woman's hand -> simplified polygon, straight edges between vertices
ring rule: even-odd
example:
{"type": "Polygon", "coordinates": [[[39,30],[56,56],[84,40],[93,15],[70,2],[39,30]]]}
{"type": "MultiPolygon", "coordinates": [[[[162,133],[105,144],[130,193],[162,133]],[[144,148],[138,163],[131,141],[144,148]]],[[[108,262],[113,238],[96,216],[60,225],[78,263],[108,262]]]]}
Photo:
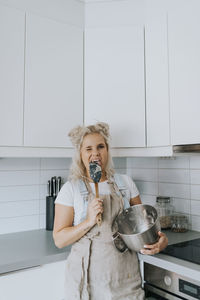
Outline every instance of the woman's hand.
{"type": "Polygon", "coordinates": [[[87,216],[86,218],[91,226],[94,226],[97,222],[97,216],[99,213],[103,213],[103,200],[102,200],[99,198],[94,198],[88,205],[87,216]]]}
{"type": "Polygon", "coordinates": [[[150,245],[144,245],[144,248],[139,251],[143,254],[145,254],[152,255],[158,253],[164,249],[168,244],[168,240],[167,236],[163,233],[159,231],[159,233],[158,231],[159,239],[157,243],[150,245]]]}

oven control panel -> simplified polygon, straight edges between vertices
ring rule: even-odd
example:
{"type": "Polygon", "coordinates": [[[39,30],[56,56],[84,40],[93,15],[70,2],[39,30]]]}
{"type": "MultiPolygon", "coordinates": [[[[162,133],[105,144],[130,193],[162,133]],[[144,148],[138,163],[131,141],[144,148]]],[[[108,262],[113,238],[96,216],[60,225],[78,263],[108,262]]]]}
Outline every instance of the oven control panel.
{"type": "Polygon", "coordinates": [[[200,286],[194,284],[190,282],[180,279],[179,280],[179,290],[180,292],[193,297],[196,299],[200,299],[200,286]]]}
{"type": "Polygon", "coordinates": [[[180,299],[195,300],[200,299],[200,282],[199,278],[196,280],[189,278],[163,268],[144,262],[144,281],[148,290],[148,287],[152,287],[158,291],[164,291],[169,296],[165,299],[180,299]]]}

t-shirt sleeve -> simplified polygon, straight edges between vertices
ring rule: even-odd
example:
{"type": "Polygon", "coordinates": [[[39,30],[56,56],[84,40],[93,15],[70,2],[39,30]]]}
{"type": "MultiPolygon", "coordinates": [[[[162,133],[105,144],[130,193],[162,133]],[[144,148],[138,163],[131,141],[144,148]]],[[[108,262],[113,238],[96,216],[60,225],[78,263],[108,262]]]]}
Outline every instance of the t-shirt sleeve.
{"type": "Polygon", "coordinates": [[[62,187],[60,191],[57,196],[56,201],[55,199],[55,204],[62,204],[66,206],[69,206],[74,207],[74,191],[72,183],[69,181],[62,186],[62,187]]]}
{"type": "Polygon", "coordinates": [[[133,198],[139,195],[139,192],[135,183],[131,178],[130,176],[124,175],[123,175],[129,189],[130,193],[130,198],[133,198]]]}

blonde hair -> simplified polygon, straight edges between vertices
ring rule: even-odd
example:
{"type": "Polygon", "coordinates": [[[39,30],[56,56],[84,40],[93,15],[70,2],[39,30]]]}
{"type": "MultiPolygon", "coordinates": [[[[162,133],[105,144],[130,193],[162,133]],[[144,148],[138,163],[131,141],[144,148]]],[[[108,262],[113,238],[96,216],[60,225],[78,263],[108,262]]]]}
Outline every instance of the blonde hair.
{"type": "Polygon", "coordinates": [[[86,178],[86,169],[82,161],[81,156],[81,149],[84,137],[89,134],[99,133],[103,138],[104,138],[108,153],[108,159],[107,164],[105,168],[107,179],[109,179],[113,176],[114,172],[114,170],[112,158],[110,152],[110,140],[109,125],[103,122],[99,122],[94,125],[84,126],[78,126],[74,128],[70,131],[68,135],[72,143],[75,148],[75,153],[72,162],[72,166],[71,164],[69,179],[72,180],[76,180],[84,178],[86,178]]]}

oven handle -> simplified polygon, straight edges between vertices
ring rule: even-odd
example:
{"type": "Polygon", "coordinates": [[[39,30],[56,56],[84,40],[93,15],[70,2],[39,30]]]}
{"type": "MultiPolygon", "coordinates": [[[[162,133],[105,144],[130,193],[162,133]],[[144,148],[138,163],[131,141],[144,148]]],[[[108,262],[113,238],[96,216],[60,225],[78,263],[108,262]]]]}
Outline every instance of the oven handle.
{"type": "Polygon", "coordinates": [[[183,298],[173,295],[172,295],[165,291],[159,289],[155,287],[145,283],[145,291],[151,292],[164,298],[164,299],[173,300],[178,300],[183,299],[183,298]]]}

